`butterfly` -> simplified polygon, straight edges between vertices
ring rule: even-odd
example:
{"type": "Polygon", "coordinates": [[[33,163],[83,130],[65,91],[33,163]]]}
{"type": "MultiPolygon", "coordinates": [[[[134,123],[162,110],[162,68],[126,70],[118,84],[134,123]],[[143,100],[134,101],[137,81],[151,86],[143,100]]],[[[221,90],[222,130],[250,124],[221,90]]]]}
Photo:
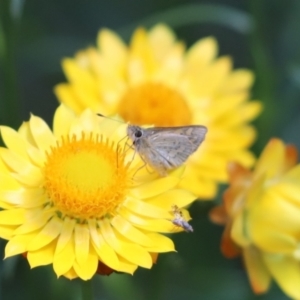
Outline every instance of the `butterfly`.
{"type": "Polygon", "coordinates": [[[178,167],[184,163],[188,159],[190,155],[196,151],[205,138],[207,131],[207,127],[200,125],[194,125],[175,127],[161,127],[143,128],[139,126],[129,124],[127,128],[127,134],[131,141],[134,149],[140,156],[144,162],[150,166],[153,169],[158,172],[160,176],[166,176],[168,171],[178,167]]]}

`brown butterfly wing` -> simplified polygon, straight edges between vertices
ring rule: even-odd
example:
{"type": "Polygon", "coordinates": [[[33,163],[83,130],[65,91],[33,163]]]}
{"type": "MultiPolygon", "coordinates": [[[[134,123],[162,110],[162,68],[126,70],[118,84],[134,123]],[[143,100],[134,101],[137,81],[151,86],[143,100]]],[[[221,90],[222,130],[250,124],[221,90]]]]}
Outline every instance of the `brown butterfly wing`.
{"type": "Polygon", "coordinates": [[[205,126],[199,125],[189,125],[191,126],[169,127],[156,127],[145,129],[144,135],[145,137],[149,137],[151,143],[155,142],[158,138],[159,140],[164,137],[170,139],[171,139],[171,137],[179,138],[180,141],[180,136],[183,136],[187,138],[191,144],[192,148],[192,152],[196,151],[200,145],[204,140],[207,132],[207,128],[205,126]]]}
{"type": "Polygon", "coordinates": [[[148,145],[149,153],[151,152],[151,158],[152,164],[158,164],[166,170],[175,168],[179,166],[185,162],[192,153],[196,151],[201,143],[204,139],[207,131],[206,127],[202,126],[185,126],[183,127],[158,127],[147,129],[145,130],[143,139],[147,140],[148,145]]]}
{"type": "Polygon", "coordinates": [[[199,125],[191,125],[193,126],[171,127],[163,127],[143,128],[131,126],[128,133],[134,143],[135,148],[143,160],[159,173],[161,175],[166,175],[167,171],[177,167],[184,163],[192,153],[196,151],[203,140],[207,131],[206,127],[199,125]],[[142,136],[137,139],[133,133],[137,130],[142,130],[142,136]]]}

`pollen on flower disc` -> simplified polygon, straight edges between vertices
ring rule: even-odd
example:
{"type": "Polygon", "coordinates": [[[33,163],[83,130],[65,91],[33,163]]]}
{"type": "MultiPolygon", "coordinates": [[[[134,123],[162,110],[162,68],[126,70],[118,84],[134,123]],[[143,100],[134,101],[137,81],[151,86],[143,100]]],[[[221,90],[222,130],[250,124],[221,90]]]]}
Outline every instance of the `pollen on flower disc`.
{"type": "Polygon", "coordinates": [[[83,135],[80,139],[72,138],[64,139],[54,147],[48,155],[44,169],[45,175],[45,190],[50,200],[60,213],[76,218],[85,219],[92,217],[100,218],[113,212],[120,203],[124,200],[128,179],[127,168],[124,164],[123,157],[108,141],[104,141],[100,138],[91,135],[87,137],[83,135]]]}
{"type": "Polygon", "coordinates": [[[177,91],[161,83],[145,83],[134,87],[129,88],[120,101],[118,108],[118,114],[125,120],[133,124],[141,125],[146,124],[152,124],[158,126],[178,126],[189,125],[191,122],[192,115],[188,106],[183,96],[177,91]]]}

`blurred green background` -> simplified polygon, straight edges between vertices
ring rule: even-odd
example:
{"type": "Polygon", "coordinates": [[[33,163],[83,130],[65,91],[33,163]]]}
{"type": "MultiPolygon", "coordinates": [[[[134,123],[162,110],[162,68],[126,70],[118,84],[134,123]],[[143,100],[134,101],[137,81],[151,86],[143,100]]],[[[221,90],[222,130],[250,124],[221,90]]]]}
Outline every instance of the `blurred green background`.
{"type": "MultiPolygon", "coordinates": [[[[53,85],[65,81],[60,64],[63,57],[72,56],[78,50],[94,44],[98,30],[102,27],[107,27],[117,31],[127,42],[135,26],[143,25],[148,28],[158,22],[164,22],[171,26],[182,40],[189,46],[202,37],[215,36],[219,42],[221,55],[233,56],[235,69],[240,67],[252,69],[256,75],[256,81],[253,90],[253,99],[260,99],[264,104],[264,112],[256,122],[259,135],[253,150],[257,155],[271,136],[277,136],[300,147],[300,41],[299,37],[300,23],[300,0],[214,0],[209,1],[173,0],[145,0],[141,1],[125,0],[98,1],[94,0],[83,1],[57,0],[48,1],[34,0],[0,0],[0,123],[17,128],[23,120],[28,120],[30,112],[40,116],[51,124],[54,111],[58,104],[53,92],[53,85]]],[[[202,299],[239,300],[262,299],[279,300],[288,299],[274,283],[268,294],[256,297],[251,290],[240,259],[228,260],[222,257],[219,248],[221,235],[223,228],[210,223],[208,219],[208,210],[220,200],[219,196],[214,202],[195,202],[191,208],[192,222],[195,231],[192,235],[185,233],[174,235],[174,239],[178,253],[170,253],[159,256],[158,264],[150,270],[139,269],[133,276],[114,274],[108,277],[95,276],[92,282],[94,298],[100,300],[139,299],[143,300],[158,299],[202,299]]],[[[19,256],[5,261],[0,260],[0,299],[57,299],[81,299],[81,286],[78,280],[57,279],[51,267],[42,267],[30,270],[27,261],[19,256]]],[[[0,241],[0,257],[2,257],[5,243],[0,241]]]]}

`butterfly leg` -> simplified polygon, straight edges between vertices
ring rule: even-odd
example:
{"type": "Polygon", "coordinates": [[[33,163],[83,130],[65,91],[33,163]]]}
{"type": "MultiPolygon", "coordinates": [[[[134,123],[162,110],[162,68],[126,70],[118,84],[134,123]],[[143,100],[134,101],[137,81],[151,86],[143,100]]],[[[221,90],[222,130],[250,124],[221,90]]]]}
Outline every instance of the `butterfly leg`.
{"type": "MultiPolygon", "coordinates": [[[[136,170],[134,174],[133,175],[133,179],[134,177],[137,173],[138,171],[142,169],[142,168],[146,166],[147,168],[147,163],[146,162],[142,156],[139,157],[142,159],[142,160],[144,164],[136,170]]],[[[133,162],[134,156],[135,158],[136,151],[134,151],[134,155],[132,159],[133,162]]]]}
{"type": "MultiPolygon", "coordinates": [[[[121,151],[124,156],[125,156],[126,152],[130,149],[133,149],[134,150],[134,154],[132,159],[130,163],[133,161],[135,153],[136,152],[134,147],[128,143],[128,136],[127,136],[123,138],[119,141],[118,140],[117,147],[117,152],[118,152],[120,148],[120,153],[121,151]],[[127,139],[123,148],[123,150],[121,150],[120,142],[125,138],[127,138],[127,139]]],[[[118,160],[117,162],[117,167],[118,165],[118,160]]]]}
{"type": "MultiPolygon", "coordinates": [[[[134,153],[130,163],[133,161],[137,152],[133,145],[131,143],[131,145],[127,143],[126,144],[128,148],[125,150],[128,151],[129,149],[133,149],[134,151],[134,153]]],[[[142,166],[137,169],[133,176],[133,178],[135,174],[141,169],[146,166],[146,168],[147,168],[147,164],[148,165],[144,158],[140,155],[140,157],[144,163],[142,166]]],[[[154,172],[150,172],[148,169],[147,170],[150,174],[154,172]]]]}

